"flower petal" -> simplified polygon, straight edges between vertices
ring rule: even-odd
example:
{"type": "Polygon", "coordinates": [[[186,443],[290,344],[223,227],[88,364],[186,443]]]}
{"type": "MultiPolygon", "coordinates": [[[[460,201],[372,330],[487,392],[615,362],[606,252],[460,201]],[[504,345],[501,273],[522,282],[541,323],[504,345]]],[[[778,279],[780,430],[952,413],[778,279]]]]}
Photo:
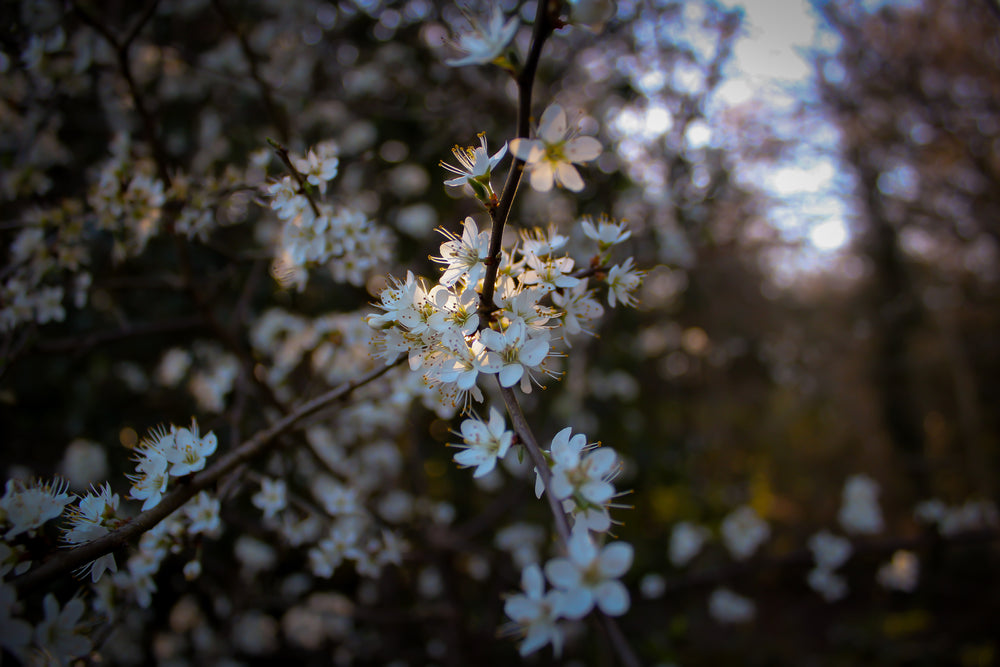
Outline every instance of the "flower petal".
{"type": "Polygon", "coordinates": [[[634,551],[632,545],[625,542],[613,542],[604,547],[599,559],[599,568],[602,575],[607,578],[616,578],[622,576],[631,566],[633,559],[634,551]]]}
{"type": "Polygon", "coordinates": [[[581,581],[581,574],[578,568],[566,558],[555,558],[546,563],[545,568],[546,577],[553,586],[563,589],[571,590],[578,586],[581,581]]]}
{"type": "Polygon", "coordinates": [[[620,582],[616,580],[602,582],[598,587],[595,592],[597,600],[597,604],[603,612],[610,616],[619,616],[625,613],[628,609],[630,605],[630,600],[628,592],[624,585],[620,582]]]}
{"type": "Polygon", "coordinates": [[[577,192],[581,191],[584,187],[584,183],[576,168],[567,162],[559,162],[556,166],[555,180],[561,185],[570,191],[577,192]]]}
{"type": "Polygon", "coordinates": [[[603,148],[601,144],[597,139],[587,136],[579,136],[567,142],[564,146],[564,154],[570,161],[579,163],[594,160],[601,154],[603,148]]]}
{"type": "Polygon", "coordinates": [[[534,163],[530,173],[530,183],[533,189],[540,192],[545,192],[550,191],[553,185],[553,173],[550,164],[544,163],[534,163]]]}
{"type": "Polygon", "coordinates": [[[545,143],[550,144],[557,143],[563,140],[566,134],[567,124],[566,116],[560,105],[556,104],[551,104],[543,113],[539,123],[538,135],[545,143]]]}

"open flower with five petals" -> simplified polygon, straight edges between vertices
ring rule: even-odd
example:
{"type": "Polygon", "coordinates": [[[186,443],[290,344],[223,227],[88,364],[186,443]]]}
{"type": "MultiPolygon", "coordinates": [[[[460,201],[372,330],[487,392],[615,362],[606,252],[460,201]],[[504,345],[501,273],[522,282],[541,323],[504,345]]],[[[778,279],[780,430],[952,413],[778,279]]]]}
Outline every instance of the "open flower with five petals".
{"type": "Polygon", "coordinates": [[[618,579],[630,568],[633,560],[633,547],[626,542],[616,541],[599,548],[593,541],[587,530],[581,527],[575,529],[568,544],[568,557],[552,559],[545,565],[545,574],[551,584],[564,593],[562,612],[568,618],[582,618],[596,606],[609,616],[620,616],[628,610],[630,603],[628,591],[618,579]]]}
{"type": "Polygon", "coordinates": [[[594,160],[601,154],[602,146],[597,139],[587,136],[575,136],[575,131],[568,126],[565,111],[557,104],[552,104],[542,114],[536,139],[517,138],[510,142],[511,151],[515,157],[526,162],[530,173],[530,183],[535,190],[542,192],[549,191],[554,183],[576,193],[584,188],[584,182],[574,165],[594,160]]]}
{"type": "Polygon", "coordinates": [[[464,445],[454,445],[464,448],[454,456],[454,461],[464,467],[476,467],[474,478],[482,477],[494,469],[497,461],[505,456],[513,441],[513,433],[507,430],[503,415],[493,406],[490,410],[489,422],[485,422],[478,417],[464,420],[460,428],[464,445]]]}
{"type": "Polygon", "coordinates": [[[499,6],[494,4],[490,15],[484,26],[475,16],[467,15],[471,30],[458,35],[456,40],[453,44],[457,50],[464,52],[464,56],[444,60],[447,65],[454,67],[495,62],[503,57],[503,52],[518,30],[518,19],[513,17],[506,21],[499,6]]]}
{"type": "Polygon", "coordinates": [[[491,157],[488,152],[485,133],[479,133],[480,146],[464,148],[456,145],[451,151],[460,165],[457,167],[442,161],[441,166],[457,176],[445,181],[445,185],[459,187],[467,184],[472,187],[477,197],[487,206],[496,205],[497,199],[491,185],[491,173],[505,156],[507,151],[506,143],[491,157]]]}
{"type": "Polygon", "coordinates": [[[528,337],[526,325],[522,319],[515,319],[502,333],[488,328],[481,333],[481,341],[489,351],[490,365],[499,368],[499,379],[502,387],[511,387],[525,376],[525,369],[535,368],[541,364],[549,352],[548,332],[538,332],[533,337],[528,337]]]}

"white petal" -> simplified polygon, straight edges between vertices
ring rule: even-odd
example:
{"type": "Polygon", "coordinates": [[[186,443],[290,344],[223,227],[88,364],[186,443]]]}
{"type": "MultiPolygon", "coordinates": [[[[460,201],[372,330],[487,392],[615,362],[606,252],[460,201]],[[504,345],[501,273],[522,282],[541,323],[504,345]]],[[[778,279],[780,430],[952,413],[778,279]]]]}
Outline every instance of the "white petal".
{"type": "Polygon", "coordinates": [[[598,605],[600,609],[610,616],[619,616],[625,613],[628,609],[630,605],[630,598],[627,590],[621,582],[615,580],[602,582],[595,591],[598,605]]]}
{"type": "Polygon", "coordinates": [[[599,565],[602,575],[607,578],[616,578],[622,576],[631,566],[633,559],[634,551],[631,544],[624,542],[614,542],[604,547],[599,559],[599,565]]]}
{"type": "Polygon", "coordinates": [[[584,187],[584,183],[578,171],[570,163],[564,162],[557,163],[557,170],[555,176],[556,181],[569,190],[575,192],[581,191],[584,187]]]}
{"type": "Polygon", "coordinates": [[[572,619],[580,619],[592,610],[594,603],[594,594],[588,589],[578,588],[574,588],[564,592],[560,601],[559,610],[563,616],[572,619]]]}
{"type": "Polygon", "coordinates": [[[535,163],[530,172],[530,183],[533,189],[540,192],[546,192],[552,189],[553,181],[553,175],[551,167],[546,163],[535,163]]]}
{"type": "Polygon", "coordinates": [[[509,144],[511,152],[516,158],[528,162],[532,161],[532,155],[538,155],[539,151],[544,152],[540,142],[535,140],[520,138],[514,138],[509,144]]]}
{"type": "Polygon", "coordinates": [[[597,480],[591,480],[582,485],[581,490],[582,495],[589,501],[594,504],[601,505],[610,500],[614,493],[614,487],[608,482],[597,480]]]}
{"type": "Polygon", "coordinates": [[[557,558],[549,561],[545,566],[545,574],[551,584],[556,587],[569,590],[573,589],[579,585],[581,580],[581,574],[578,568],[571,563],[568,559],[562,558],[557,558]]]}
{"type": "Polygon", "coordinates": [[[597,139],[587,136],[581,136],[568,141],[564,146],[564,154],[570,161],[578,163],[596,159],[602,153],[602,145],[597,139]]]}
{"type": "Polygon", "coordinates": [[[587,467],[590,473],[595,476],[602,477],[614,468],[617,458],[615,451],[609,447],[603,447],[591,453],[587,458],[587,467]]]}
{"type": "Polygon", "coordinates": [[[545,358],[549,349],[549,342],[544,340],[534,339],[526,343],[520,352],[519,357],[520,361],[527,366],[534,367],[541,363],[545,358]]]}
{"type": "Polygon", "coordinates": [[[540,120],[538,131],[538,135],[544,142],[549,144],[556,143],[562,140],[566,133],[567,123],[565,114],[561,107],[557,104],[552,104],[544,111],[540,120]]]}
{"type": "Polygon", "coordinates": [[[505,388],[509,388],[518,382],[523,374],[524,370],[520,364],[511,364],[504,367],[499,374],[500,385],[505,388]]]}
{"type": "Polygon", "coordinates": [[[589,535],[589,532],[582,528],[573,531],[568,547],[569,555],[573,562],[582,567],[588,567],[594,560],[598,556],[597,549],[589,535]]]}
{"type": "Polygon", "coordinates": [[[544,582],[541,569],[538,565],[533,563],[524,568],[521,581],[522,587],[530,597],[537,599],[541,599],[544,586],[544,582]]]}

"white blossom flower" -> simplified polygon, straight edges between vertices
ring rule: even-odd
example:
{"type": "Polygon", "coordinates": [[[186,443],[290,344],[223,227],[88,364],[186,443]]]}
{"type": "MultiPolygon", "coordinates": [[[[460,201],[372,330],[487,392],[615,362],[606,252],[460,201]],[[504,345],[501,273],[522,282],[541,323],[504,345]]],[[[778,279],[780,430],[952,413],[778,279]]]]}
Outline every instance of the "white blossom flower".
{"type": "Polygon", "coordinates": [[[544,581],[541,570],[537,564],[529,564],[522,571],[521,583],[524,594],[513,595],[506,600],[504,607],[504,613],[514,621],[514,632],[525,636],[518,650],[522,656],[526,656],[551,642],[555,656],[560,657],[565,634],[557,621],[563,614],[564,594],[556,590],[544,591],[544,581]]]}
{"type": "Polygon", "coordinates": [[[610,270],[607,276],[606,281],[609,288],[608,297],[609,304],[612,308],[616,306],[616,302],[621,302],[622,306],[632,307],[637,304],[634,293],[641,283],[642,272],[633,269],[633,260],[630,256],[622,265],[614,265],[610,270]]]}
{"type": "Polygon", "coordinates": [[[598,140],[589,136],[574,136],[575,132],[568,127],[566,115],[561,106],[552,103],[542,114],[536,139],[516,138],[510,142],[511,153],[517,158],[526,162],[530,173],[530,183],[535,190],[546,193],[555,184],[575,192],[582,190],[585,184],[573,164],[579,164],[596,159],[603,148],[598,140]]]}
{"type": "Polygon", "coordinates": [[[743,506],[730,513],[723,521],[721,527],[723,540],[730,553],[738,560],[745,560],[754,554],[758,548],[770,535],[770,529],[767,523],[749,506],[743,506]]]}
{"type": "Polygon", "coordinates": [[[183,476],[202,470],[205,466],[207,457],[213,454],[217,447],[217,439],[214,433],[210,432],[203,437],[200,436],[198,425],[194,419],[190,428],[179,428],[171,427],[173,431],[173,441],[164,449],[163,454],[166,459],[171,465],[169,472],[171,476],[183,476]]]}
{"type": "Polygon", "coordinates": [[[502,333],[488,328],[482,332],[480,339],[489,351],[490,365],[499,367],[499,378],[501,386],[510,387],[517,383],[525,373],[525,368],[532,369],[540,365],[549,352],[549,342],[545,333],[529,337],[523,320],[518,319],[510,323],[502,333]]]}
{"type": "Polygon", "coordinates": [[[846,580],[842,576],[835,574],[831,569],[819,565],[812,569],[807,576],[807,582],[809,586],[817,592],[828,602],[833,602],[845,597],[848,591],[846,580]]]}
{"type": "Polygon", "coordinates": [[[545,567],[546,576],[551,583],[565,593],[563,612],[569,618],[581,618],[592,610],[595,605],[610,616],[620,616],[628,610],[630,603],[628,591],[618,579],[631,567],[633,556],[633,547],[626,542],[614,541],[600,548],[595,545],[587,530],[575,529],[568,544],[568,558],[558,558],[550,560],[545,567]]]}
{"type": "Polygon", "coordinates": [[[552,302],[561,312],[559,316],[567,333],[573,335],[584,331],[582,324],[598,318],[603,314],[603,308],[599,302],[592,297],[593,292],[589,289],[586,281],[580,281],[575,286],[552,293],[552,302]]]}
{"type": "Polygon", "coordinates": [[[458,146],[453,147],[452,152],[460,166],[456,167],[442,161],[440,165],[457,176],[445,181],[445,185],[459,187],[467,184],[472,187],[477,197],[488,206],[496,204],[496,197],[491,184],[491,171],[496,168],[505,156],[507,151],[506,143],[491,157],[488,152],[485,133],[479,133],[480,147],[463,148],[458,146]]]}
{"type": "Polygon", "coordinates": [[[535,286],[544,293],[558,289],[574,287],[582,281],[571,275],[574,263],[571,257],[554,258],[548,257],[541,258],[529,252],[526,256],[528,269],[522,274],[520,280],[524,286],[535,286]]]}
{"type": "Polygon", "coordinates": [[[878,484],[868,476],[861,474],[857,474],[847,478],[843,491],[843,502],[837,517],[841,524],[847,532],[861,534],[875,534],[881,532],[884,526],[882,515],[878,504],[877,497],[879,490],[878,484]]]}
{"type": "MultiPolygon", "coordinates": [[[[572,431],[571,427],[566,427],[557,433],[552,440],[550,450],[553,461],[551,483],[551,491],[558,500],[573,498],[578,504],[602,506],[610,500],[614,494],[614,487],[609,481],[618,471],[618,459],[615,451],[608,447],[597,448],[583,455],[588,448],[585,434],[571,435],[572,431]]],[[[536,479],[536,496],[539,490],[538,485],[539,475],[536,479]]]]}
{"type": "Polygon", "coordinates": [[[31,534],[45,523],[60,516],[65,506],[75,497],[66,492],[68,485],[66,481],[57,478],[49,482],[36,481],[28,485],[18,479],[9,479],[6,484],[4,496],[0,498],[0,520],[9,527],[3,538],[9,540],[24,532],[31,534]]]}
{"type": "Polygon", "coordinates": [[[261,481],[261,490],[252,496],[251,501],[254,506],[262,510],[265,519],[273,517],[278,512],[284,509],[287,505],[287,488],[284,480],[278,479],[263,478],[261,481]]]}
{"type": "Polygon", "coordinates": [[[484,26],[475,16],[467,15],[471,30],[460,34],[454,44],[455,48],[466,55],[445,60],[446,64],[453,67],[459,67],[467,65],[491,63],[502,57],[504,50],[516,34],[518,27],[518,20],[515,16],[505,22],[503,14],[498,4],[493,4],[490,16],[484,26]]]}
{"type": "Polygon", "coordinates": [[[477,417],[464,420],[460,426],[465,448],[454,456],[455,462],[464,467],[476,467],[474,478],[481,477],[491,472],[495,467],[497,461],[505,456],[513,441],[513,433],[507,430],[503,416],[495,407],[491,407],[488,424],[477,417]]]}
{"type": "Polygon", "coordinates": [[[720,623],[727,624],[745,623],[753,620],[756,613],[756,607],[753,601],[748,598],[741,596],[726,588],[717,588],[711,595],[709,599],[709,611],[713,618],[720,623]]]}
{"type": "MultiPolygon", "coordinates": [[[[71,545],[87,543],[105,535],[115,528],[119,522],[117,511],[120,500],[118,494],[113,494],[107,482],[102,487],[87,493],[79,502],[77,506],[70,509],[69,514],[70,527],[64,532],[64,540],[71,545]]],[[[98,558],[81,568],[82,573],[90,571],[92,582],[97,583],[105,571],[118,572],[113,553],[109,553],[98,558]]]]}
{"type": "Polygon", "coordinates": [[[669,548],[669,557],[672,564],[676,567],[682,567],[688,564],[700,551],[708,536],[707,529],[690,522],[685,521],[675,524],[671,533],[669,548]]]}
{"type": "Polygon", "coordinates": [[[440,246],[441,257],[431,257],[435,262],[446,265],[446,269],[439,282],[442,286],[450,287],[463,278],[473,287],[482,278],[486,270],[485,260],[489,257],[490,234],[486,231],[480,232],[474,219],[470,216],[465,219],[461,239],[451,232],[442,228],[441,232],[448,240],[440,246]]]}
{"type": "Polygon", "coordinates": [[[216,498],[211,497],[207,492],[201,491],[197,496],[183,506],[184,513],[190,522],[187,528],[189,534],[194,535],[200,534],[213,535],[219,531],[221,524],[219,515],[220,501],[216,498]]]}
{"type": "Polygon", "coordinates": [[[551,223],[544,229],[536,227],[531,229],[522,229],[519,234],[521,241],[520,249],[523,256],[534,255],[540,258],[547,258],[562,249],[568,241],[568,237],[559,233],[556,225],[551,223]]]}
{"type": "Polygon", "coordinates": [[[337,156],[338,150],[336,144],[329,142],[323,142],[308,151],[304,158],[296,158],[292,161],[296,169],[304,176],[309,183],[318,187],[321,193],[325,193],[328,182],[334,179],[338,172],[339,160],[337,156]]]}
{"type": "Polygon", "coordinates": [[[85,610],[84,602],[79,598],[74,597],[60,610],[58,602],[54,595],[50,593],[45,596],[43,603],[45,618],[35,627],[35,643],[59,664],[66,664],[72,659],[86,654],[91,648],[91,641],[83,635],[83,627],[80,620],[85,610]]]}
{"type": "Polygon", "coordinates": [[[850,541],[843,537],[837,536],[824,530],[813,535],[808,542],[808,547],[812,552],[817,566],[831,571],[840,567],[850,556],[852,552],[852,546],[850,541]]]}
{"type": "Polygon", "coordinates": [[[584,218],[581,223],[584,233],[587,237],[597,242],[601,252],[603,252],[612,246],[628,239],[631,235],[631,231],[626,229],[624,223],[615,221],[603,215],[598,222],[596,228],[593,222],[589,217],[584,218]]]}

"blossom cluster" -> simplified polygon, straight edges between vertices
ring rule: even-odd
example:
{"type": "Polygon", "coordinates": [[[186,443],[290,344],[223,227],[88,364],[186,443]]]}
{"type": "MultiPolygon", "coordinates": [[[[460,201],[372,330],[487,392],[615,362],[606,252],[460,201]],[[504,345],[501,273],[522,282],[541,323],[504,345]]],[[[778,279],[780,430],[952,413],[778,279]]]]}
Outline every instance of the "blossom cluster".
{"type": "Polygon", "coordinates": [[[388,262],[392,254],[392,238],[385,228],[372,223],[361,210],[345,205],[335,205],[315,199],[314,193],[325,194],[329,183],[337,176],[339,161],[336,145],[326,141],[309,150],[304,157],[291,157],[290,163],[297,173],[283,176],[266,187],[266,194],[270,199],[270,206],[281,222],[281,230],[277,239],[273,272],[282,283],[295,284],[300,292],[308,281],[308,268],[326,265],[335,281],[361,286],[374,269],[388,262]]]}
{"type": "MultiPolygon", "coordinates": [[[[553,227],[522,232],[520,245],[500,253],[496,288],[487,312],[482,311],[481,286],[489,257],[489,233],[480,231],[474,217],[465,218],[461,237],[444,229],[445,242],[434,260],[445,266],[442,276],[433,287],[409,272],[404,280],[394,280],[381,294],[377,307],[384,312],[369,316],[368,323],[380,331],[379,355],[391,363],[401,352],[407,356],[411,370],[420,371],[425,381],[452,398],[455,405],[465,405],[470,397],[481,400],[482,395],[476,383],[481,375],[497,375],[502,387],[518,386],[527,393],[540,376],[556,374],[545,362],[555,353],[552,344],[584,330],[583,326],[604,313],[585,277],[574,272],[575,260],[559,253],[569,240],[553,227]]],[[[626,277],[609,286],[608,303],[634,304],[633,291],[638,287],[640,274],[628,263],[611,269],[626,277]]]]}
{"type": "Polygon", "coordinates": [[[545,564],[544,573],[552,587],[546,591],[541,568],[536,564],[530,564],[522,570],[522,593],[508,597],[503,610],[513,621],[505,632],[523,637],[519,650],[522,655],[527,655],[550,643],[558,657],[565,639],[565,631],[559,619],[580,619],[596,607],[609,616],[620,616],[628,610],[630,603],[628,591],[618,579],[630,569],[633,558],[633,547],[626,542],[616,541],[600,546],[594,541],[586,527],[577,525],[569,542],[567,556],[551,559],[545,564]]]}
{"type": "MultiPolygon", "coordinates": [[[[4,630],[0,634],[0,646],[22,660],[38,655],[47,655],[61,664],[90,652],[92,644],[86,633],[85,606],[80,597],[74,597],[62,607],[51,593],[44,598],[44,618],[36,626],[19,617],[21,607],[13,588],[2,581],[10,573],[21,576],[35,566],[25,542],[50,522],[63,518],[62,541],[69,547],[90,543],[123,526],[131,516],[107,482],[78,496],[68,492],[68,482],[61,480],[25,482],[11,478],[0,501],[0,528],[5,529],[0,547],[0,619],[4,630]]],[[[126,599],[147,608],[156,589],[154,578],[166,556],[187,550],[189,541],[199,535],[217,535],[220,529],[219,500],[202,491],[163,521],[142,536],[137,551],[128,558],[125,569],[120,572],[113,552],[99,557],[77,570],[79,577],[88,575],[100,599],[99,607],[107,614],[126,599]]],[[[213,432],[201,437],[196,421],[189,428],[161,427],[152,431],[136,450],[137,469],[130,497],[144,501],[143,510],[158,504],[170,478],[184,476],[204,468],[207,457],[215,451],[217,443],[213,432]]],[[[197,576],[201,565],[195,557],[184,568],[188,576],[197,576]]]]}

